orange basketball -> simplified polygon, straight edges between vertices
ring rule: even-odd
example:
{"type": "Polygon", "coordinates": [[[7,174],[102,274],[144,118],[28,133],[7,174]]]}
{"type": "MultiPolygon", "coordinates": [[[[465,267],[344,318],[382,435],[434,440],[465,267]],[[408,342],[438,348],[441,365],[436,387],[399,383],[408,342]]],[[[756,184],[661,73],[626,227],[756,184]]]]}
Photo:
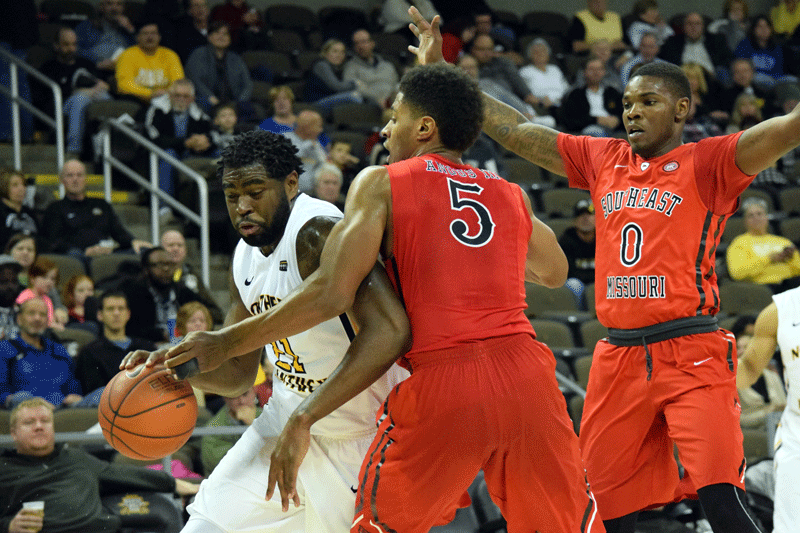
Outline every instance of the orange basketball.
{"type": "Polygon", "coordinates": [[[105,438],[112,447],[127,457],[142,460],[160,459],[178,450],[190,437],[195,427],[198,410],[197,402],[190,384],[184,380],[175,380],[161,364],[148,369],[142,364],[130,371],[124,370],[115,375],[103,391],[99,409],[99,422],[105,438]]]}

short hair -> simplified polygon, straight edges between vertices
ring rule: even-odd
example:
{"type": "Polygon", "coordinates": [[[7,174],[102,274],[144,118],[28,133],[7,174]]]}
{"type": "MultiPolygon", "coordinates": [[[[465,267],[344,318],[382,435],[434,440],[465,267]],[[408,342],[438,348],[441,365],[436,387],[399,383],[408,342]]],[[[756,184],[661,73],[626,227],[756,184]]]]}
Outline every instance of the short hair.
{"type": "Polygon", "coordinates": [[[286,94],[289,98],[292,103],[294,103],[296,98],[294,92],[290,86],[286,85],[279,85],[271,88],[268,93],[268,99],[271,105],[273,105],[275,101],[280,94],[286,94]]]}
{"type": "Polygon", "coordinates": [[[141,265],[144,270],[147,271],[149,264],[149,259],[152,254],[157,251],[162,251],[166,253],[166,249],[161,246],[154,246],[143,250],[141,258],[141,265]]]}
{"type": "Polygon", "coordinates": [[[476,81],[471,78],[461,69],[449,64],[440,63],[414,67],[401,78],[399,91],[403,93],[403,100],[416,114],[430,116],[436,123],[441,143],[445,148],[461,152],[466,150],[475,142],[482,129],[484,108],[481,91],[476,81]]]}
{"type": "Polygon", "coordinates": [[[222,110],[227,109],[232,110],[237,117],[238,118],[239,113],[238,113],[236,104],[232,102],[224,102],[226,103],[221,103],[214,107],[213,112],[213,117],[217,117],[222,110]]]}
{"type": "Polygon", "coordinates": [[[535,45],[542,45],[548,50],[548,54],[552,55],[552,49],[549,43],[544,38],[540,37],[536,37],[529,43],[526,49],[526,54],[529,58],[535,45]]]}
{"type": "Polygon", "coordinates": [[[29,240],[33,241],[34,245],[34,249],[36,250],[36,240],[34,236],[29,234],[23,233],[15,233],[9,240],[5,248],[4,253],[9,254],[13,248],[23,240],[29,240]]]}
{"type": "Polygon", "coordinates": [[[54,410],[52,404],[44,399],[39,397],[34,397],[25,400],[16,405],[11,411],[9,419],[10,428],[15,430],[19,417],[19,413],[22,409],[29,408],[44,407],[48,409],[52,415],[54,410]]]}
{"type": "Polygon", "coordinates": [[[68,308],[75,306],[74,292],[76,287],[81,281],[88,280],[94,285],[93,279],[85,274],[75,274],[66,282],[62,296],[64,305],[68,308]]]}
{"type": "Polygon", "coordinates": [[[61,37],[64,32],[69,31],[75,33],[73,28],[64,25],[60,25],[53,36],[53,44],[60,44],[61,37]]]}
{"type": "Polygon", "coordinates": [[[122,290],[116,289],[109,289],[100,296],[99,301],[99,308],[102,309],[106,300],[110,298],[119,298],[124,299],[127,306],[128,302],[127,296],[122,290]]]}
{"type": "Polygon", "coordinates": [[[338,39],[334,38],[330,38],[324,42],[320,49],[320,56],[323,57],[328,53],[333,46],[337,44],[342,44],[344,47],[344,42],[338,39]]]}
{"type": "Polygon", "coordinates": [[[760,207],[767,213],[769,213],[769,206],[767,201],[763,198],[755,196],[751,196],[743,201],[741,205],[741,209],[742,213],[746,213],[749,208],[753,207],[760,207]]]}
{"type": "Polygon", "coordinates": [[[665,83],[676,99],[685,98],[691,99],[691,88],[687,76],[681,68],[671,63],[659,61],[654,61],[641,66],[632,77],[645,76],[659,78],[665,83]]]}
{"type": "Polygon", "coordinates": [[[269,178],[282,181],[295,170],[299,175],[302,171],[302,162],[298,156],[298,150],[288,137],[259,129],[255,129],[238,135],[234,138],[233,142],[222,151],[217,170],[218,179],[222,179],[225,169],[240,168],[260,163],[264,168],[269,178]]]}
{"type": "Polygon", "coordinates": [[[652,8],[658,8],[657,0],[637,0],[633,6],[632,12],[637,18],[643,14],[648,10],[652,8]]]}
{"type": "Polygon", "coordinates": [[[210,35],[218,31],[223,28],[227,28],[230,33],[230,26],[227,21],[219,20],[214,20],[209,22],[207,30],[207,35],[211,36],[210,35]]]}
{"type": "Polygon", "coordinates": [[[192,301],[183,305],[178,309],[176,318],[175,329],[182,335],[186,335],[186,326],[190,318],[198,311],[202,311],[206,321],[207,327],[210,330],[213,326],[213,318],[207,306],[197,301],[192,301]]]}
{"type": "Polygon", "coordinates": [[[725,0],[723,7],[723,17],[727,17],[731,10],[733,5],[738,3],[742,5],[743,13],[743,20],[747,20],[748,16],[749,9],[748,4],[745,0],[725,0]]]}
{"type": "Polygon", "coordinates": [[[36,277],[44,276],[49,272],[55,269],[57,273],[56,280],[56,284],[58,284],[58,266],[55,262],[48,258],[39,256],[34,261],[29,270],[29,279],[32,279],[36,277]]]}
{"type": "Polygon", "coordinates": [[[14,176],[18,176],[22,178],[24,183],[25,179],[24,174],[20,171],[10,168],[2,168],[0,171],[0,198],[9,199],[10,191],[10,187],[11,181],[14,176]]]}
{"type": "Polygon", "coordinates": [[[195,84],[188,78],[182,78],[174,81],[170,86],[170,92],[174,88],[178,86],[183,86],[190,87],[195,94],[195,84]]]}
{"type": "Polygon", "coordinates": [[[330,163],[326,162],[317,168],[314,173],[314,184],[317,185],[319,181],[320,176],[325,173],[330,173],[335,175],[338,179],[341,185],[343,181],[343,174],[341,170],[337,165],[330,163]]]}

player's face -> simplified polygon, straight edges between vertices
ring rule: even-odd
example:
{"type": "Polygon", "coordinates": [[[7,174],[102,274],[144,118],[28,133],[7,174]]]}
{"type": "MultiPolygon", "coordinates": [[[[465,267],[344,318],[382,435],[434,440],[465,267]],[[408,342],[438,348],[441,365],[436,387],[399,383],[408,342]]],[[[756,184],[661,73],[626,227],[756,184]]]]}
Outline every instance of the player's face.
{"type": "Polygon", "coordinates": [[[626,88],[623,97],[623,110],[622,119],[627,132],[630,145],[635,153],[645,158],[650,158],[662,155],[681,143],[682,123],[689,109],[689,102],[687,98],[676,99],[667,88],[663,80],[650,76],[634,76],[626,88]]]}
{"type": "Polygon", "coordinates": [[[44,456],[52,452],[54,448],[54,433],[53,418],[51,410],[44,406],[24,407],[17,412],[18,417],[15,424],[10,430],[18,452],[25,455],[44,456]]]}
{"type": "Polygon", "coordinates": [[[410,108],[403,100],[403,93],[398,93],[391,109],[392,113],[391,118],[381,132],[381,135],[385,138],[384,145],[389,152],[388,162],[392,163],[404,160],[414,156],[418,146],[416,139],[416,135],[418,119],[414,117],[410,108]]]}
{"type": "Polygon", "coordinates": [[[225,169],[223,176],[223,185],[229,217],[234,227],[248,245],[262,248],[275,246],[282,236],[289,218],[290,210],[289,198],[294,198],[298,191],[297,184],[297,173],[293,172],[283,180],[271,179],[261,163],[234,169],[225,169]]]}

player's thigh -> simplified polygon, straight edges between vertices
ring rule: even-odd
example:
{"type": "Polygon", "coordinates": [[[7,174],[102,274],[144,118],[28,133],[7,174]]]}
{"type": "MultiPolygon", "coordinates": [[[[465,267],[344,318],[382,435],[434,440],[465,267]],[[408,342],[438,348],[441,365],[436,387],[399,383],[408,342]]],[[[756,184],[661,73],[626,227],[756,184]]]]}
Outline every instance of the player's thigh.
{"type": "MultiPolygon", "coordinates": [[[[800,522],[800,482],[800,432],[796,431],[797,426],[788,428],[786,412],[776,435],[776,440],[779,444],[774,456],[775,468],[775,490],[773,519],[774,523],[774,533],[790,533],[796,531],[800,522]]],[[[800,422],[798,415],[791,415],[795,422],[800,422]]]]}
{"type": "Polygon", "coordinates": [[[735,382],[728,381],[710,385],[702,386],[683,392],[666,405],[664,409],[670,436],[677,446],[680,460],[691,479],[695,489],[719,483],[728,483],[744,489],[744,467],[743,438],[739,420],[740,412],[735,382]]]}

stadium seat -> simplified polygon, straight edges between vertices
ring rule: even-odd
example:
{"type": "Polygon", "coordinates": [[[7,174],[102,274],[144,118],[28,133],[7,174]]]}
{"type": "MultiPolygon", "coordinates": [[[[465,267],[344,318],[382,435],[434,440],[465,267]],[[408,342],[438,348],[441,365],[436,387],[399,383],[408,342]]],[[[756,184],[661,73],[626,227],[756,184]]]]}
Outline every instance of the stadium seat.
{"type": "Polygon", "coordinates": [[[581,339],[582,339],[583,347],[591,351],[593,351],[597,342],[608,335],[608,331],[606,327],[601,324],[596,318],[585,322],[580,325],[581,339]]]}
{"type": "Polygon", "coordinates": [[[772,302],[772,292],[768,286],[758,284],[745,282],[730,281],[722,284],[719,289],[719,296],[721,301],[720,310],[728,315],[753,315],[757,316],[762,310],[772,302]]]}
{"type": "Polygon", "coordinates": [[[71,407],[73,408],[57,409],[53,414],[53,422],[56,433],[71,432],[81,432],[85,431],[98,423],[98,410],[96,407],[92,408],[86,407],[71,407]]]}
{"type": "Polygon", "coordinates": [[[576,359],[573,364],[577,383],[583,388],[586,389],[588,383],[589,373],[593,355],[585,355],[576,359]]]}
{"type": "Polygon", "coordinates": [[[745,232],[744,217],[730,217],[726,222],[726,227],[721,237],[720,242],[729,243],[733,240],[733,238],[745,232]]]}
{"type": "Polygon", "coordinates": [[[318,20],[317,15],[314,11],[307,7],[293,4],[275,4],[266,8],[265,13],[265,19],[269,26],[273,28],[289,29],[298,31],[304,34],[318,27],[318,20]]]}
{"type": "Polygon", "coordinates": [[[575,346],[572,333],[569,327],[564,323],[552,320],[542,319],[531,319],[530,322],[534,329],[538,340],[546,344],[553,349],[570,348],[575,346]]]}
{"type": "Polygon", "coordinates": [[[562,188],[556,188],[554,189],[546,190],[542,192],[542,205],[543,211],[550,217],[555,217],[572,218],[575,204],[580,200],[585,199],[591,199],[588,192],[580,189],[562,188]]]}

